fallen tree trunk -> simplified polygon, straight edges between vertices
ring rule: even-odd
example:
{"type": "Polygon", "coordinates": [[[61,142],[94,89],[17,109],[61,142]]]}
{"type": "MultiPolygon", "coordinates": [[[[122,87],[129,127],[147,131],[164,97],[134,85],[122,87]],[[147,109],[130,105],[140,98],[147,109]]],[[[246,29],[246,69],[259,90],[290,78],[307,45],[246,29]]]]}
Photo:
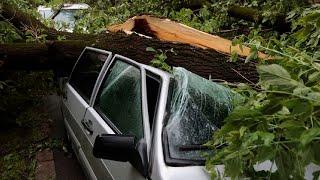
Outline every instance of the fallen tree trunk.
{"type": "Polygon", "coordinates": [[[229,56],[216,51],[207,49],[207,50],[183,44],[174,44],[153,39],[143,38],[137,35],[127,35],[123,33],[113,33],[107,36],[102,37],[97,41],[51,41],[45,44],[32,43],[30,44],[20,43],[0,45],[0,54],[2,54],[2,58],[0,58],[3,62],[2,68],[9,69],[53,69],[67,73],[70,72],[71,68],[85,46],[91,46],[107,50],[130,58],[141,63],[148,64],[153,59],[154,53],[145,51],[147,47],[152,47],[158,49],[167,50],[173,48],[176,55],[172,53],[167,53],[168,58],[166,62],[171,66],[178,66],[183,67],[206,78],[218,79],[230,82],[244,82],[248,80],[255,82],[257,81],[257,74],[254,63],[244,63],[240,61],[236,62],[228,62],[229,56]]]}
{"type": "Polygon", "coordinates": [[[10,22],[21,31],[25,31],[25,26],[42,28],[47,35],[49,40],[45,43],[24,43],[6,44],[0,45],[0,68],[10,70],[30,70],[53,69],[57,72],[67,75],[71,69],[84,47],[89,46],[101,48],[130,58],[141,63],[148,64],[154,58],[154,53],[145,51],[147,47],[152,47],[156,49],[168,50],[172,48],[177,55],[169,52],[167,54],[168,58],[166,62],[171,66],[178,66],[183,67],[206,78],[218,79],[233,82],[244,82],[248,80],[253,82],[257,82],[257,74],[254,63],[249,63],[245,64],[241,61],[235,62],[228,62],[230,57],[228,53],[223,53],[218,49],[205,49],[184,44],[161,41],[155,38],[145,38],[134,34],[128,35],[124,33],[107,33],[98,35],[76,34],[74,33],[60,32],[45,26],[38,20],[23,13],[8,5],[4,5],[1,13],[5,18],[10,19],[10,22]],[[68,40],[60,41],[56,41],[57,37],[63,35],[68,40]]]}

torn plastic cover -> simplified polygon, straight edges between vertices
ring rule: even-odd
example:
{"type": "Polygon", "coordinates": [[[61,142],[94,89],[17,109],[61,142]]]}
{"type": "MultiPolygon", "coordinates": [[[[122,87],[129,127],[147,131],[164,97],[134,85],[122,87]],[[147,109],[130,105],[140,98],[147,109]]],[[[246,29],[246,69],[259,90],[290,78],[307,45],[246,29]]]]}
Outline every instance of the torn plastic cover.
{"type": "Polygon", "coordinates": [[[171,97],[170,104],[169,116],[166,127],[170,158],[184,160],[204,160],[203,154],[205,151],[201,149],[201,145],[205,144],[212,138],[212,134],[222,125],[224,119],[233,108],[233,100],[241,97],[230,89],[199,76],[182,68],[178,67],[173,69],[174,78],[171,97]]]}

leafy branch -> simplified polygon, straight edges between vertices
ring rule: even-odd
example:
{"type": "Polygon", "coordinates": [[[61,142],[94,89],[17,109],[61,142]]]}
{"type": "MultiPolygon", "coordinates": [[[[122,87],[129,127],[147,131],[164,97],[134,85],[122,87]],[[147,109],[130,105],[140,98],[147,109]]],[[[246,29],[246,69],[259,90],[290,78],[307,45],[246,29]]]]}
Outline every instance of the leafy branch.
{"type": "Polygon", "coordinates": [[[259,90],[254,89],[249,86],[238,86],[235,90],[244,96],[246,100],[236,107],[225,120],[225,123],[219,131],[214,134],[213,138],[207,145],[213,149],[215,156],[208,157],[207,168],[212,171],[213,177],[217,175],[213,169],[215,164],[225,164],[225,175],[233,178],[250,177],[273,179],[287,179],[291,177],[300,179],[304,177],[304,170],[307,165],[312,162],[318,164],[320,163],[320,156],[316,155],[320,144],[320,84],[318,83],[320,78],[320,72],[318,60],[304,51],[300,51],[287,45],[282,45],[279,49],[274,49],[272,42],[264,43],[253,43],[252,40],[245,45],[255,46],[255,51],[262,50],[277,58],[269,62],[263,62],[256,67],[260,77],[259,84],[259,90]],[[261,163],[267,160],[275,163],[277,167],[277,171],[273,172],[255,172],[253,165],[261,163]]]}
{"type": "Polygon", "coordinates": [[[170,73],[172,73],[172,68],[165,62],[167,59],[167,53],[170,52],[176,55],[172,47],[170,50],[166,50],[164,51],[160,49],[156,50],[155,49],[151,47],[147,47],[146,50],[147,51],[157,53],[154,56],[154,57],[151,62],[150,61],[151,66],[161,69],[170,73]]]}

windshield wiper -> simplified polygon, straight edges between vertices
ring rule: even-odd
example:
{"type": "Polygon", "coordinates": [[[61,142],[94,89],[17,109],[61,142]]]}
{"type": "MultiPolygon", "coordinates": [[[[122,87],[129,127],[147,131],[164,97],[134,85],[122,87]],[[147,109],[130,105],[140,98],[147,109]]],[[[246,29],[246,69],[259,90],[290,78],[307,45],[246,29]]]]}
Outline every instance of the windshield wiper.
{"type": "Polygon", "coordinates": [[[196,145],[185,145],[179,146],[179,151],[187,151],[202,150],[207,150],[209,149],[208,146],[203,145],[199,145],[195,144],[196,145]]]}

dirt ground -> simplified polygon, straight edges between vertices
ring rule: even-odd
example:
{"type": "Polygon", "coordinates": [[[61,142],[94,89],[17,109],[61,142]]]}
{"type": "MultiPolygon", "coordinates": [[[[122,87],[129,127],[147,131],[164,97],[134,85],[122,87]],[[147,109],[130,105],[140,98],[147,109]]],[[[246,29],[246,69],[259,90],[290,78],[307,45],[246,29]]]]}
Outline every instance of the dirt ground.
{"type": "Polygon", "coordinates": [[[51,149],[53,153],[53,157],[55,166],[56,180],[73,179],[85,179],[85,176],[72,150],[65,151],[69,144],[66,144],[65,137],[64,125],[59,103],[59,97],[56,95],[50,95],[43,98],[42,103],[35,106],[30,105],[29,109],[24,112],[25,114],[21,120],[22,125],[2,126],[0,129],[0,179],[36,179],[36,173],[37,163],[36,156],[37,152],[47,149],[51,149]]]}
{"type": "MultiPolygon", "coordinates": [[[[54,149],[53,152],[57,180],[62,180],[75,179],[80,180],[85,179],[85,176],[82,170],[80,165],[77,160],[75,155],[71,152],[66,153],[61,149],[54,149]]],[[[45,110],[46,108],[50,117],[53,121],[53,130],[52,137],[56,139],[64,139],[65,137],[65,131],[64,126],[63,119],[60,108],[59,97],[55,95],[51,95],[46,98],[45,102],[45,110]]]]}

